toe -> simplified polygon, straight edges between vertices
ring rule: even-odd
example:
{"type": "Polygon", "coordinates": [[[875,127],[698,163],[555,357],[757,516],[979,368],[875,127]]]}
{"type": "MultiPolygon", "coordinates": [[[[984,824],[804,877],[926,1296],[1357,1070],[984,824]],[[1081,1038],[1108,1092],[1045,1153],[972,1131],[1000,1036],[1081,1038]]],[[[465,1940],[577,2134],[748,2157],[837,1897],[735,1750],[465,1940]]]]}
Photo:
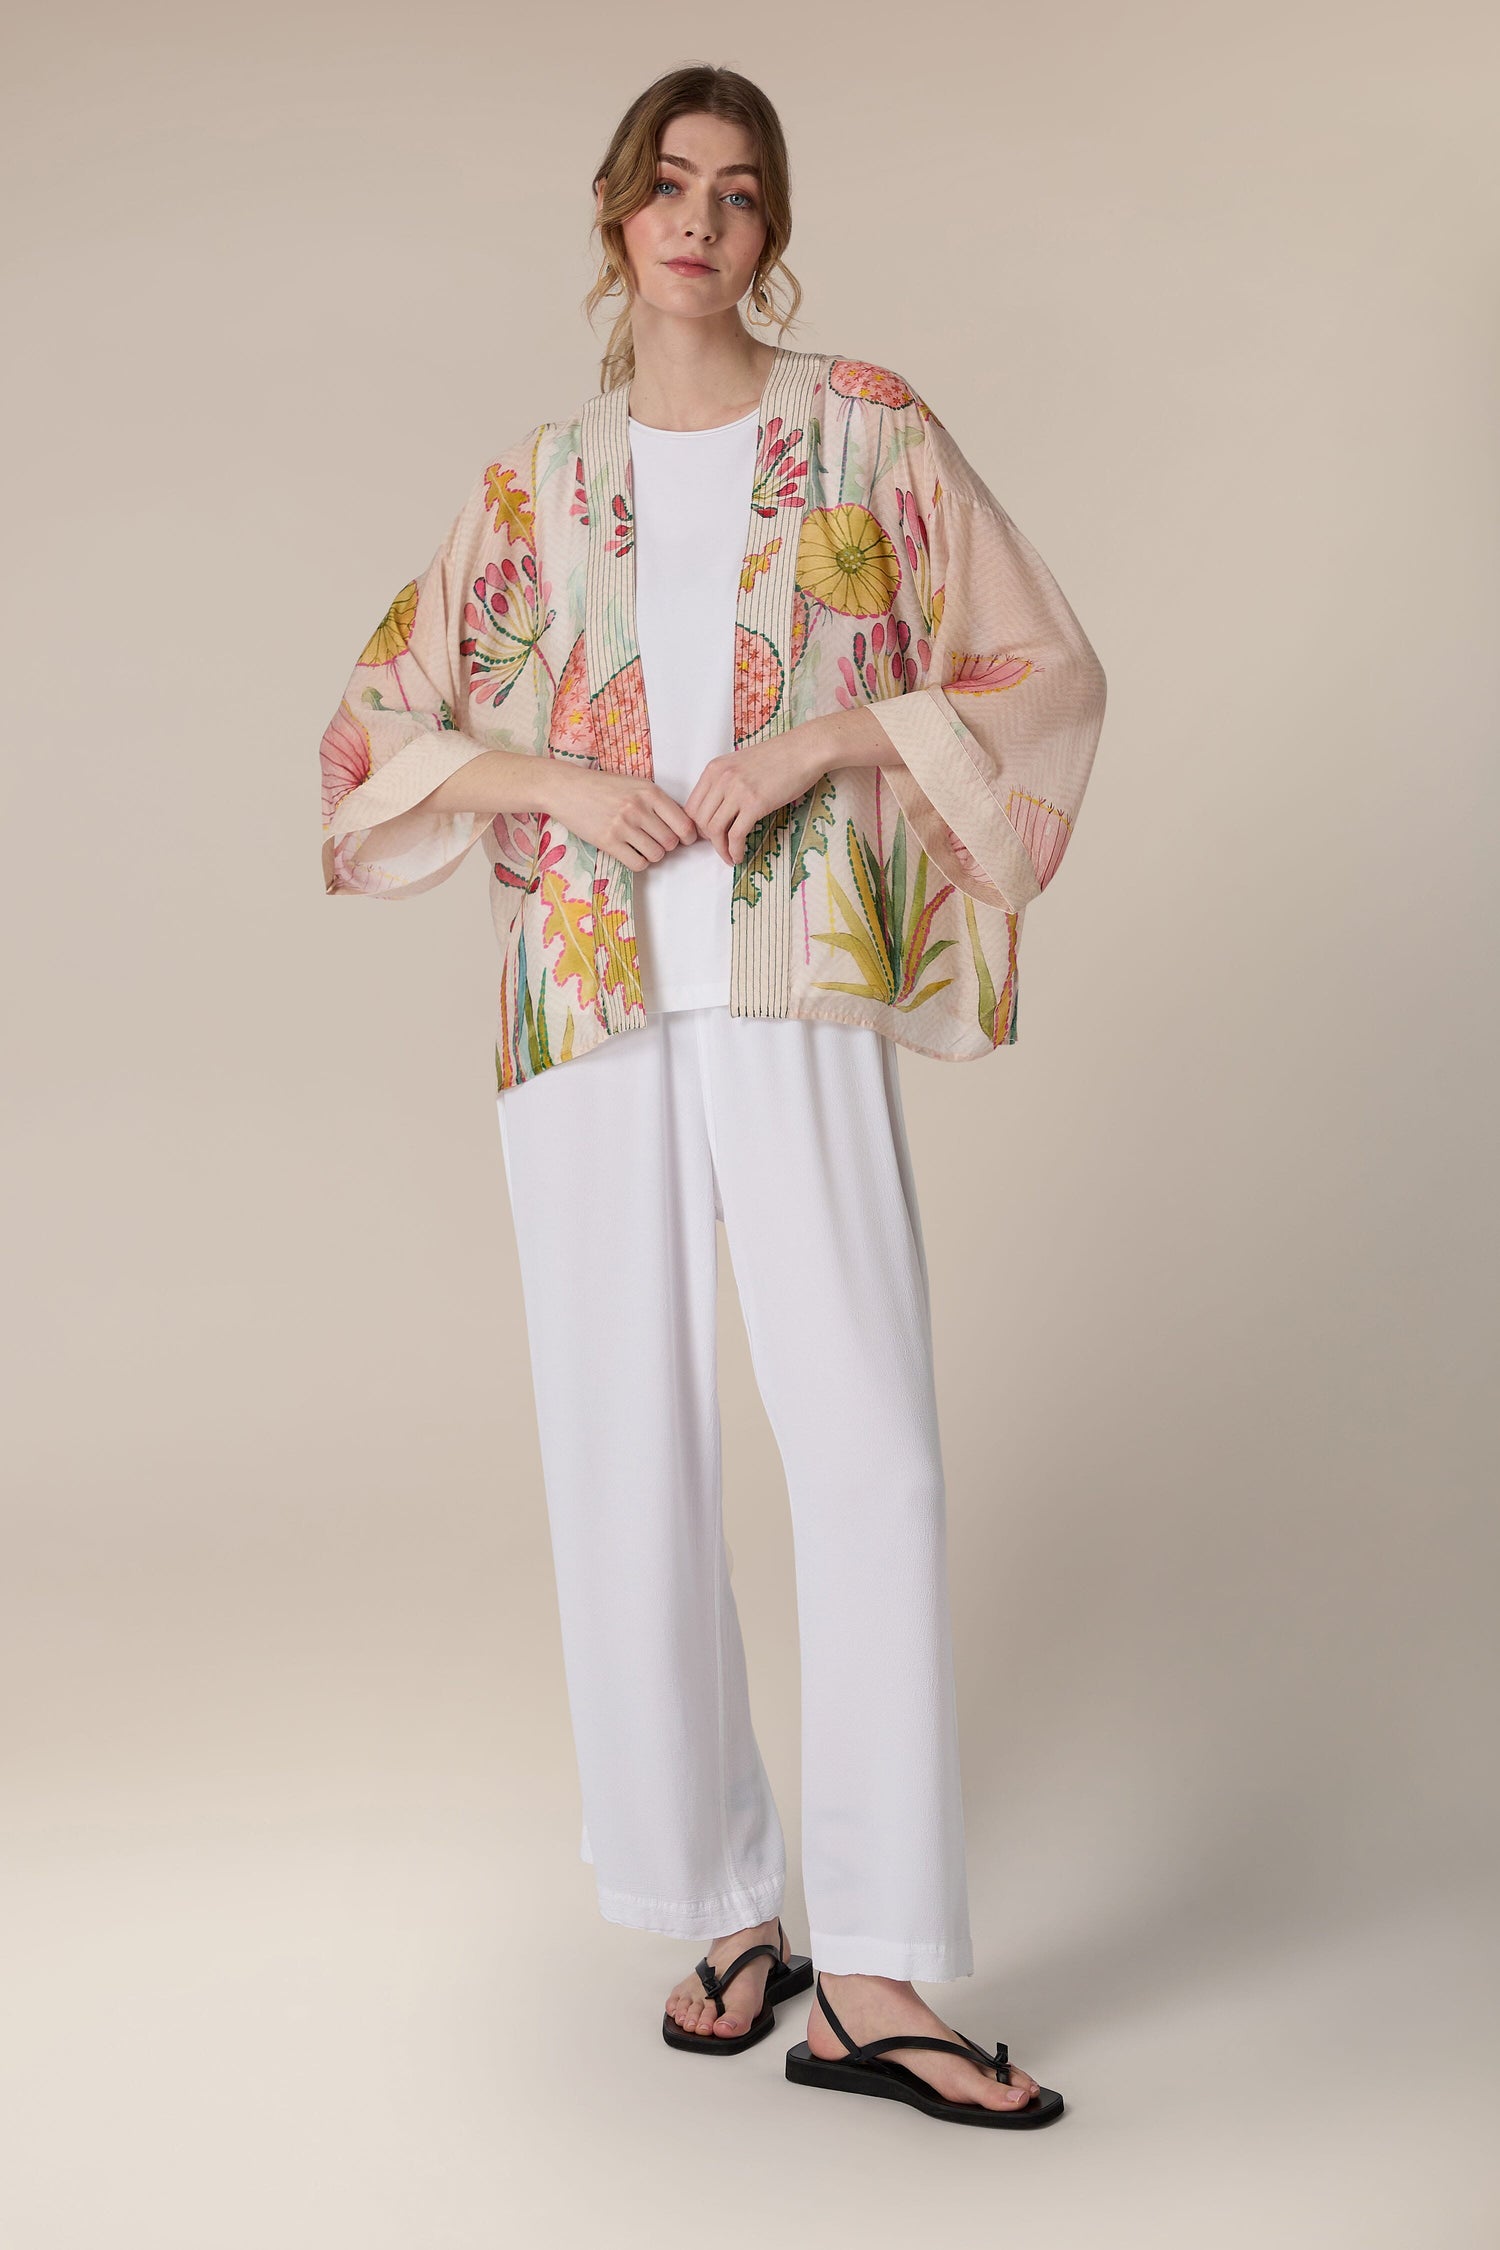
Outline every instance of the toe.
{"type": "Polygon", "coordinates": [[[993,2076],[986,2076],[980,2080],[978,2091],[980,2098],[986,2106],[998,2109],[1012,2109],[1024,2106],[1030,2098],[1030,2087],[996,2080],[993,2076]]]}
{"type": "Polygon", "coordinates": [[[961,2090],[956,2093],[954,2098],[974,2102],[979,2106],[998,2110],[1016,2107],[1012,2089],[990,2077],[981,2078],[976,2074],[972,2077],[967,2077],[961,2090]]]}

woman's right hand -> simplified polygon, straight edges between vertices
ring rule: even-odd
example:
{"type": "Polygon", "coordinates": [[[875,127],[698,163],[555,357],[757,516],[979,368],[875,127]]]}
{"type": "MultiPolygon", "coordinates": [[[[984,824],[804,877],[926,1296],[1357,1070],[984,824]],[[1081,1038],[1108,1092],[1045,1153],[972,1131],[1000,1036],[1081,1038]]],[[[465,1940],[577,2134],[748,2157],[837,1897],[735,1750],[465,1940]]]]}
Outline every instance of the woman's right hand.
{"type": "Polygon", "coordinates": [[[681,804],[655,782],[636,776],[586,767],[570,768],[557,761],[550,809],[566,827],[637,872],[661,860],[679,844],[697,841],[701,832],[681,804]]]}

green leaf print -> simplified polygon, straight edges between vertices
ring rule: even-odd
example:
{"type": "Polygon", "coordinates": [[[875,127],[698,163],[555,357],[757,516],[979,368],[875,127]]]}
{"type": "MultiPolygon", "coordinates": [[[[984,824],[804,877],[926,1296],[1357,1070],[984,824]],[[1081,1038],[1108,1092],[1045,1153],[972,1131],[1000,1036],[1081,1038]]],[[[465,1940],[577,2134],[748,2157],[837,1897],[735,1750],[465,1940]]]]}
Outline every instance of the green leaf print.
{"type": "Polygon", "coordinates": [[[930,861],[926,853],[917,849],[915,879],[908,895],[907,823],[899,812],[890,857],[884,864],[851,820],[846,821],[846,844],[853,896],[829,867],[830,894],[847,928],[812,933],[819,940],[849,954],[862,972],[862,982],[819,980],[819,987],[876,999],[910,1013],[954,981],[951,977],[921,983],[926,970],[955,939],[930,939],[934,918],[956,886],[945,882],[929,901],[925,896],[930,861]]]}
{"type": "Polygon", "coordinates": [[[828,837],[823,831],[834,810],[835,788],[831,775],[824,774],[796,803],[781,807],[754,826],[747,839],[745,853],[736,866],[732,890],[732,901],[757,904],[762,885],[769,882],[784,846],[790,855],[792,896],[808,876],[811,853],[827,851],[828,837]]]}

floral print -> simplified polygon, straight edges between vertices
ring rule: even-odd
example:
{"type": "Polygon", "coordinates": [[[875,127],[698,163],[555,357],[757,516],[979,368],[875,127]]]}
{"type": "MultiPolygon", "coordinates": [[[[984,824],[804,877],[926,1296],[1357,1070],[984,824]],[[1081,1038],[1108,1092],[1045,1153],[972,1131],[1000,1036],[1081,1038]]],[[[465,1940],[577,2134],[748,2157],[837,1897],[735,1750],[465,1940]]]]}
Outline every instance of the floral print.
{"type": "Polygon", "coordinates": [[[752,633],[743,626],[735,627],[733,723],[736,745],[761,733],[780,704],[782,690],[783,667],[774,645],[765,635],[752,633]]]}
{"type": "Polygon", "coordinates": [[[591,705],[597,729],[603,738],[598,761],[605,769],[650,778],[649,725],[641,661],[638,654],[606,683],[591,705]]]}
{"type": "Polygon", "coordinates": [[[801,504],[809,464],[805,454],[799,455],[798,449],[803,436],[802,429],[784,431],[781,416],[773,416],[761,431],[752,480],[752,511],[760,517],[773,517],[784,508],[795,508],[801,504]]]}
{"type": "Polygon", "coordinates": [[[329,822],[342,799],[367,779],[371,771],[370,738],[346,702],[342,700],[323,737],[321,751],[322,802],[324,823],[329,822]]]}
{"type": "Polygon", "coordinates": [[[564,665],[551,701],[547,745],[552,755],[579,757],[594,763],[596,758],[593,718],[588,695],[584,634],[580,631],[564,665]]]}
{"type": "Polygon", "coordinates": [[[509,693],[552,619],[547,607],[548,589],[539,582],[535,554],[527,551],[518,565],[510,556],[488,564],[472,586],[472,598],[462,613],[469,633],[460,643],[460,652],[469,659],[468,686],[474,704],[498,704],[509,693]]]}
{"type": "Polygon", "coordinates": [[[360,666],[380,666],[392,663],[408,646],[417,606],[418,592],[417,581],[410,581],[393,599],[380,623],[358,659],[360,666]]]}
{"type": "Polygon", "coordinates": [[[516,484],[516,472],[508,466],[493,464],[485,472],[485,498],[496,529],[504,527],[510,540],[520,540],[528,545],[532,544],[535,522],[530,493],[516,484]]]}
{"type": "Polygon", "coordinates": [[[935,919],[955,887],[947,883],[925,897],[932,866],[926,854],[917,850],[908,889],[908,827],[898,812],[890,856],[881,861],[850,818],[846,823],[846,856],[851,878],[852,898],[830,869],[829,887],[846,927],[817,933],[823,943],[846,950],[863,974],[860,982],[819,981],[822,990],[852,992],[907,1011],[922,1006],[953,981],[925,979],[927,970],[955,940],[952,936],[932,937],[935,919]]]}
{"type": "Polygon", "coordinates": [[[809,511],[803,522],[797,561],[797,587],[838,614],[873,617],[890,610],[900,581],[900,567],[892,541],[872,511],[859,503],[809,511]]]}
{"type": "MultiPolygon", "coordinates": [[[[976,1058],[1016,1039],[1018,943],[1027,904],[1054,879],[1073,831],[1104,714],[1104,672],[1053,577],[905,377],[871,362],[780,349],[764,392],[734,641],[734,735],[737,754],[817,715],[864,706],[891,738],[891,762],[837,768],[754,825],[732,879],[731,1013],[829,1018],[873,1026],[906,1047],[943,1059],[976,1058]]],[[[634,619],[634,527],[625,393],[598,393],[565,422],[543,423],[484,467],[426,571],[401,589],[358,658],[321,743],[324,885],[330,895],[407,898],[450,878],[475,842],[486,852],[500,967],[495,1046],[496,1087],[511,1088],[645,1022],[632,871],[549,814],[488,815],[431,809],[436,786],[491,745],[651,778],[651,739],[634,619]]]]}
{"type": "Polygon", "coordinates": [[[840,396],[869,400],[893,408],[905,407],[913,402],[914,394],[908,385],[892,371],[861,361],[840,359],[834,361],[829,371],[829,388],[840,396]]]}

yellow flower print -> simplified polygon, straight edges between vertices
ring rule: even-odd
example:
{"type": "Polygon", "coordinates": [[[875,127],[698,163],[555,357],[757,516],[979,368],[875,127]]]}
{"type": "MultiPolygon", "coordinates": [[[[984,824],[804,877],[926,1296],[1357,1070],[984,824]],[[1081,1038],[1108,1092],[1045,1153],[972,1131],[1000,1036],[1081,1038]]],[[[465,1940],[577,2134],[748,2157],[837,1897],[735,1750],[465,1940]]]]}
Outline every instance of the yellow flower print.
{"type": "Polygon", "coordinates": [[[417,608],[418,592],[417,580],[412,580],[397,593],[380,623],[357,660],[360,665],[375,666],[390,664],[408,648],[417,608]]]}
{"type": "Polygon", "coordinates": [[[873,514],[860,504],[846,505],[809,511],[804,518],[799,544],[796,574],[797,586],[828,608],[842,615],[871,616],[885,613],[891,606],[900,582],[900,567],[893,544],[873,514]]]}
{"type": "Polygon", "coordinates": [[[779,537],[770,541],[766,546],[747,555],[740,576],[740,588],[747,592],[751,590],[757,578],[769,569],[771,560],[782,545],[779,537]]]}

